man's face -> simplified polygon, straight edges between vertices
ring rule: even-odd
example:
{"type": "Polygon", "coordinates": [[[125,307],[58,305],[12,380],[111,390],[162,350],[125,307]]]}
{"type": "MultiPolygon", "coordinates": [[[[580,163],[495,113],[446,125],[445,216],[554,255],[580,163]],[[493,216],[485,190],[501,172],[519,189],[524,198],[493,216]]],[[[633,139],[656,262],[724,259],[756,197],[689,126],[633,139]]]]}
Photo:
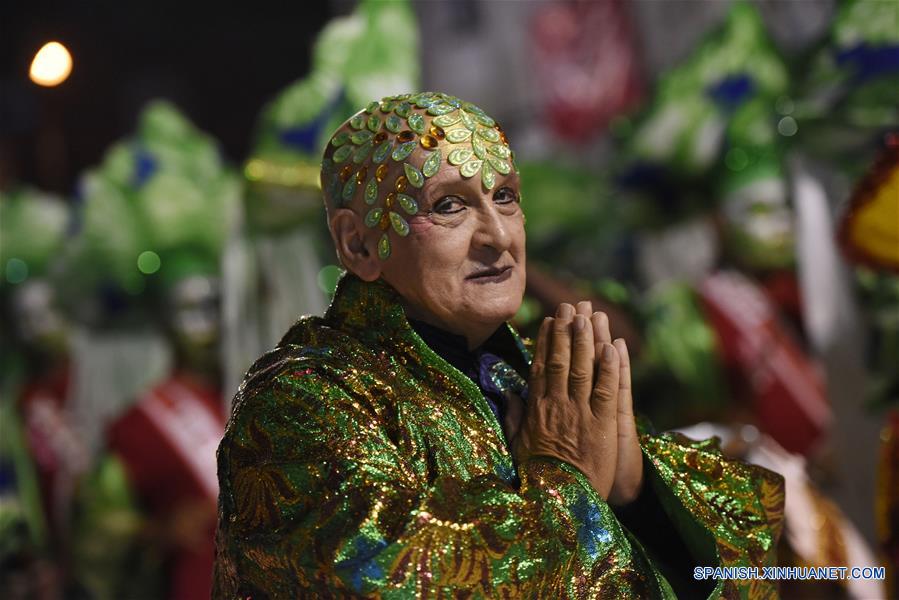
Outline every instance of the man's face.
{"type": "Polygon", "coordinates": [[[497,184],[489,192],[483,188],[480,177],[463,178],[457,168],[444,164],[440,171],[428,180],[417,195],[420,211],[409,218],[410,234],[404,237],[391,235],[392,253],[383,265],[382,278],[399,292],[404,299],[408,316],[463,335],[472,329],[497,327],[516,313],[521,303],[525,287],[525,241],[524,218],[519,201],[519,178],[514,172],[497,178],[497,184]]]}
{"type": "Polygon", "coordinates": [[[168,293],[168,326],[184,366],[196,371],[214,371],[217,365],[218,347],[220,339],[219,318],[221,296],[218,279],[203,275],[192,275],[179,280],[168,293]]]}
{"type": "Polygon", "coordinates": [[[22,341],[33,349],[41,353],[53,356],[64,354],[68,350],[69,334],[69,324],[59,307],[57,293],[51,284],[46,279],[34,278],[16,286],[12,299],[13,325],[22,341]]]}

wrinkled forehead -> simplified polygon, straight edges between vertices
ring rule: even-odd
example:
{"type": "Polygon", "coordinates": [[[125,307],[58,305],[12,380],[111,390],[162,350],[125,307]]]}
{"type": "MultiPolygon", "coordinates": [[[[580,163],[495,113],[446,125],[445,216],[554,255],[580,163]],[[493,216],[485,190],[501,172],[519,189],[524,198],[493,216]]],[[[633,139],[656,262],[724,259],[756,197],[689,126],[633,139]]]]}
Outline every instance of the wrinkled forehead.
{"type": "Polygon", "coordinates": [[[364,204],[366,226],[382,229],[382,258],[389,256],[389,229],[402,237],[410,231],[406,218],[417,213],[419,192],[429,179],[450,168],[464,179],[478,178],[483,189],[490,192],[497,184],[497,180],[514,170],[514,157],[502,128],[476,105],[442,93],[425,92],[390,97],[371,103],[341,126],[330,139],[322,163],[322,187],[327,204],[334,208],[346,206],[361,198],[364,204]]]}

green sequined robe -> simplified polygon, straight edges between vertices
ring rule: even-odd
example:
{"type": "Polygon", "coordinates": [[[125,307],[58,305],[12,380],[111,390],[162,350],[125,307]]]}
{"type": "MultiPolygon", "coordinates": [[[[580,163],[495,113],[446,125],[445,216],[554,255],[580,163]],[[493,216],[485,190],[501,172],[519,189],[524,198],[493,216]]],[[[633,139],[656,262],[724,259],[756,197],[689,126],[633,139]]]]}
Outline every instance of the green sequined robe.
{"type": "MultiPolygon", "coordinates": [[[[342,279],[326,316],[302,318],[273,350],[255,363],[239,390],[218,456],[220,492],[214,598],[384,597],[504,598],[673,597],[658,561],[622,523],[575,467],[554,459],[537,458],[515,467],[501,428],[476,384],[433,352],[410,327],[394,290],[382,282],[366,283],[348,274],[342,279]]],[[[782,478],[772,472],[723,457],[713,442],[697,442],[675,435],[641,435],[648,492],[655,495],[672,525],[670,535],[679,537],[700,566],[773,566],[783,507],[782,478]]],[[[714,583],[713,597],[776,597],[776,587],[769,582],[724,580],[714,583]]],[[[518,337],[509,326],[503,330],[511,349],[508,361],[526,374],[529,355],[518,337]]]]}

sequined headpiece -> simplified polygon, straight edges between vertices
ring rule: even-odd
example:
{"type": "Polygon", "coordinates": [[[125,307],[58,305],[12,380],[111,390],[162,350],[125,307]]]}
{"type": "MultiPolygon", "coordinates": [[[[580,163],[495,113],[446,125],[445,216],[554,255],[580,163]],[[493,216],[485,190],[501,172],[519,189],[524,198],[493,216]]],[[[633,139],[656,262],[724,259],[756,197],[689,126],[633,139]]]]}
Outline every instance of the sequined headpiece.
{"type": "Polygon", "coordinates": [[[328,144],[322,166],[322,188],[327,202],[336,207],[348,205],[360,189],[368,210],[364,218],[366,226],[380,228],[383,232],[378,244],[380,259],[388,259],[391,249],[388,231],[391,227],[401,237],[409,234],[409,225],[400,210],[410,216],[419,212],[417,200],[408,193],[410,187],[422,189],[426,179],[435,175],[444,161],[458,168],[463,177],[469,178],[479,174],[485,191],[493,189],[497,174],[508,175],[514,166],[514,158],[505,135],[499,125],[479,107],[438,91],[388,97],[371,103],[337,131],[328,144]],[[390,160],[402,164],[404,173],[391,182],[386,182],[390,160]],[[419,144],[424,151],[420,166],[411,163],[410,157],[419,144]]]}

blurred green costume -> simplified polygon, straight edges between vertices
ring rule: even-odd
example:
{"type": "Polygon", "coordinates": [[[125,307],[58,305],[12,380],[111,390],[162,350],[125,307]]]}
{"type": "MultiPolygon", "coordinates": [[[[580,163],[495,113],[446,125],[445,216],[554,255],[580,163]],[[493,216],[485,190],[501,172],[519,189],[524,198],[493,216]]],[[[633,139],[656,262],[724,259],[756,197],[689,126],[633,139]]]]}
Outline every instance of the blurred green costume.
{"type": "MultiPolygon", "coordinates": [[[[640,434],[646,469],[644,491],[633,505],[613,511],[575,467],[555,459],[538,457],[516,466],[500,426],[477,385],[434,352],[410,326],[396,292],[383,282],[365,283],[349,273],[342,279],[326,316],[301,318],[275,349],[256,362],[240,389],[218,458],[221,491],[214,598],[380,597],[507,597],[548,598],[611,597],[668,598],[692,585],[693,566],[759,566],[774,565],[783,507],[782,477],[760,468],[723,457],[713,441],[697,443],[680,436],[640,434]]],[[[721,580],[703,582],[713,597],[776,597],[776,582],[721,580]]],[[[508,365],[525,380],[530,359],[525,344],[508,325],[491,338],[508,365]]]]}

